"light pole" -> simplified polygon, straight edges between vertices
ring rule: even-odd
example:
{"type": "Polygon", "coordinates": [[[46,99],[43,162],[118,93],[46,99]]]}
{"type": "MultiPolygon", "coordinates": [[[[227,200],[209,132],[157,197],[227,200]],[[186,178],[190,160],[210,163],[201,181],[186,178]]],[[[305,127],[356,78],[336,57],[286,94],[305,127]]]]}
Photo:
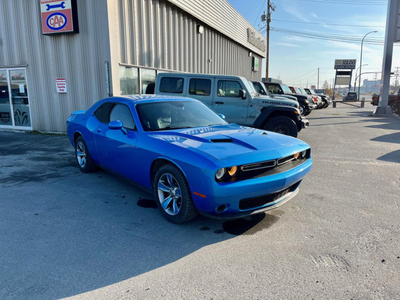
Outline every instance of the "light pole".
{"type": "Polygon", "coordinates": [[[363,66],[368,66],[368,64],[363,64],[365,65],[360,66],[357,68],[355,73],[356,75],[354,82],[354,91],[356,91],[356,84],[358,76],[357,75],[358,69],[362,67],[363,66]]]}
{"type": "Polygon", "coordinates": [[[373,31],[366,33],[362,40],[361,45],[360,62],[360,67],[359,67],[360,69],[359,74],[360,72],[359,79],[358,96],[358,101],[360,100],[360,96],[361,80],[361,74],[362,62],[362,58],[363,44],[364,40],[366,37],[368,35],[372,33],[376,33],[379,31],[373,31]]]}

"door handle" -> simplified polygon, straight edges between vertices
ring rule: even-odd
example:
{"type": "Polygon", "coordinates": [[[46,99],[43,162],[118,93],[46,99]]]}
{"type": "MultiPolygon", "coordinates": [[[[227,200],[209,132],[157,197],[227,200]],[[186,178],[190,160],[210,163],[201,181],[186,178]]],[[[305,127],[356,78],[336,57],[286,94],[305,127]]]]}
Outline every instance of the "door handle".
{"type": "Polygon", "coordinates": [[[215,102],[215,104],[224,104],[224,102],[215,102]]]}

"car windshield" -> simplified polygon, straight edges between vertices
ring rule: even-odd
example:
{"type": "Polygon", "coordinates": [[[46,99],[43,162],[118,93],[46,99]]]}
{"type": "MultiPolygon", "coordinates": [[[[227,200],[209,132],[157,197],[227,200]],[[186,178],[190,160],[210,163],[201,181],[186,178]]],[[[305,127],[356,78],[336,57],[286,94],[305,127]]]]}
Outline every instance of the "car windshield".
{"type": "Polygon", "coordinates": [[[249,92],[252,94],[259,95],[254,88],[253,84],[251,84],[253,83],[247,80],[244,80],[244,84],[249,92]]]}
{"type": "Polygon", "coordinates": [[[202,103],[195,101],[165,101],[161,102],[144,103],[136,105],[136,109],[143,128],[146,131],[156,131],[200,127],[216,125],[225,125],[227,123],[211,110],[202,103]]]}
{"type": "Polygon", "coordinates": [[[284,84],[282,84],[280,85],[284,93],[292,93],[292,92],[288,86],[284,84]]]}
{"type": "Polygon", "coordinates": [[[309,89],[309,90],[312,95],[316,95],[315,91],[313,89],[309,89]]]}
{"type": "Polygon", "coordinates": [[[263,82],[259,82],[260,86],[261,85],[267,96],[273,96],[268,90],[264,84],[263,82]]]}
{"type": "Polygon", "coordinates": [[[296,92],[296,93],[301,94],[303,94],[303,92],[298,88],[294,88],[296,92]]]}

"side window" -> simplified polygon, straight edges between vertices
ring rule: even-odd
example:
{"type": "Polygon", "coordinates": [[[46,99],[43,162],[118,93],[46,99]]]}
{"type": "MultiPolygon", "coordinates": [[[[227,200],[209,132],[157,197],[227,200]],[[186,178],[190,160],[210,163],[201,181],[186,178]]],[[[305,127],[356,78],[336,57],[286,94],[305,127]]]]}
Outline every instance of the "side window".
{"type": "Polygon", "coordinates": [[[161,79],[160,86],[160,92],[171,93],[183,93],[183,86],[184,80],[183,78],[171,77],[165,77],[161,79]]]}
{"type": "Polygon", "coordinates": [[[95,117],[101,122],[107,124],[110,122],[110,112],[114,105],[114,103],[103,103],[94,113],[95,117]]]}
{"type": "Polygon", "coordinates": [[[240,93],[239,92],[242,88],[242,87],[238,81],[219,80],[218,83],[217,91],[217,95],[220,97],[240,97],[240,93]]]}
{"type": "Polygon", "coordinates": [[[189,94],[194,95],[198,95],[209,96],[211,92],[211,80],[207,79],[190,79],[189,86],[189,94]]]}
{"type": "Polygon", "coordinates": [[[110,121],[114,121],[118,120],[122,122],[124,127],[128,129],[135,129],[135,126],[131,113],[129,109],[126,105],[120,104],[116,104],[112,109],[110,115],[110,121]]]}

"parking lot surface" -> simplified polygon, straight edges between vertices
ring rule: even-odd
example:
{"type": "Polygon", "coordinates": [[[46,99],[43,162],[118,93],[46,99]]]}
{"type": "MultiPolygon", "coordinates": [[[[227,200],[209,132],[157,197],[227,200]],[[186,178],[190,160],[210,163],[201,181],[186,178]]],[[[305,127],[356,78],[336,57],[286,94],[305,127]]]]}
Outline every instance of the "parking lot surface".
{"type": "Polygon", "coordinates": [[[162,218],[151,195],[114,176],[102,171],[90,174],[81,174],[75,162],[73,149],[66,136],[46,135],[0,131],[0,299],[56,299],[69,297],[79,299],[330,299],[400,299],[400,119],[396,117],[370,117],[374,108],[368,104],[363,109],[356,104],[340,104],[336,107],[313,111],[309,117],[310,127],[300,132],[299,138],[310,144],[314,162],[313,169],[303,182],[297,197],[278,209],[249,218],[230,221],[213,220],[201,217],[182,225],[171,224],[162,218]]]}

